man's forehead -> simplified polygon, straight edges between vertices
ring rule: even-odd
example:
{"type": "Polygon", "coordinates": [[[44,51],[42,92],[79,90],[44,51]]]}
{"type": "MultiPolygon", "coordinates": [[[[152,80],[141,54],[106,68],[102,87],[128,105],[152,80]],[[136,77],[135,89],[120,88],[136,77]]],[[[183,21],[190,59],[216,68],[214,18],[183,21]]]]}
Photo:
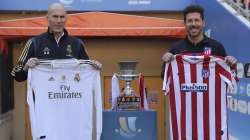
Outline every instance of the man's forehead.
{"type": "Polygon", "coordinates": [[[66,13],[62,11],[53,11],[48,14],[52,15],[66,15],[66,13]]]}
{"type": "Polygon", "coordinates": [[[49,15],[59,15],[57,16],[62,15],[66,15],[66,11],[62,9],[54,9],[48,12],[49,15]]]}
{"type": "Polygon", "coordinates": [[[192,13],[188,13],[186,16],[186,18],[191,17],[197,17],[201,18],[201,14],[198,12],[190,12],[192,13]]]}

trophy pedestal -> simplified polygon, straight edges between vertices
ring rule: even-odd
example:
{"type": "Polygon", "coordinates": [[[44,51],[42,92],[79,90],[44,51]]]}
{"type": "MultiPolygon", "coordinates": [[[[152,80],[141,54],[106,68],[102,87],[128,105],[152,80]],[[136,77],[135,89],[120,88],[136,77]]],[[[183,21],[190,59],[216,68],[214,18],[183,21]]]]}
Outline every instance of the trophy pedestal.
{"type": "Polygon", "coordinates": [[[102,130],[101,140],[157,140],[157,112],[155,111],[103,111],[103,128],[106,128],[102,130]]]}
{"type": "Polygon", "coordinates": [[[117,98],[117,103],[116,110],[123,111],[137,111],[141,110],[141,99],[140,97],[132,96],[121,96],[117,98]]]}

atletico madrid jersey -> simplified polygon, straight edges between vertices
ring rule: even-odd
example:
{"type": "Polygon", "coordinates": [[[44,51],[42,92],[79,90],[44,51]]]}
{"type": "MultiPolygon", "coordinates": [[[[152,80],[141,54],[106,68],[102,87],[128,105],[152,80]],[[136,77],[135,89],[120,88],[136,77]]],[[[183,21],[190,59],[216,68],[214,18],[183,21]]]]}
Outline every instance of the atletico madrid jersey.
{"type": "Polygon", "coordinates": [[[163,86],[164,93],[169,95],[170,119],[171,140],[227,140],[228,138],[227,122],[226,97],[226,93],[227,87],[232,87],[232,74],[229,66],[225,63],[224,59],[218,57],[205,55],[201,56],[177,55],[173,58],[175,59],[166,65],[163,86]]]}

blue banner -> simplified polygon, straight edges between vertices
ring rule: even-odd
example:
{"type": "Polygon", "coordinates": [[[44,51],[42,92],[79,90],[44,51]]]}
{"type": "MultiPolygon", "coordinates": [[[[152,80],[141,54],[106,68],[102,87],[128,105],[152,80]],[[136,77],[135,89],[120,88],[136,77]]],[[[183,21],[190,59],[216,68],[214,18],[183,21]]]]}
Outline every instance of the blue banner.
{"type": "MultiPolygon", "coordinates": [[[[197,2],[205,7],[206,25],[206,30],[209,35],[213,38],[220,41],[225,47],[228,55],[232,55],[236,57],[240,63],[238,66],[238,69],[245,70],[250,72],[248,68],[244,67],[250,63],[250,46],[249,48],[250,41],[249,36],[250,38],[250,23],[242,16],[234,11],[233,7],[224,1],[219,2],[215,0],[197,0],[197,2]]],[[[229,122],[229,134],[230,140],[249,140],[250,136],[249,130],[250,128],[250,79],[239,73],[240,76],[243,76],[238,83],[234,91],[228,95],[228,100],[229,122]]]]}
{"type": "Polygon", "coordinates": [[[192,3],[194,3],[194,0],[22,0],[20,3],[20,0],[1,0],[0,5],[0,10],[11,10],[24,11],[22,10],[29,11],[46,11],[48,7],[49,4],[55,2],[59,2],[63,4],[67,7],[68,10],[73,11],[178,11],[183,10],[184,7],[192,3]]]}

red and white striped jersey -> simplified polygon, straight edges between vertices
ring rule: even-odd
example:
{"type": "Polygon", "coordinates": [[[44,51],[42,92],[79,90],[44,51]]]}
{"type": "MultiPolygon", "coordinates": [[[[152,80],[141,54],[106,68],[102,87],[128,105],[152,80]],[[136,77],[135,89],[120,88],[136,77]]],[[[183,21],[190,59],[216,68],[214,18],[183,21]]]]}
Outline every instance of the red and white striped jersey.
{"type": "Polygon", "coordinates": [[[169,94],[170,120],[171,139],[174,140],[228,140],[227,119],[227,111],[226,105],[227,101],[226,94],[227,87],[232,87],[232,74],[229,66],[225,63],[224,59],[218,57],[206,55],[202,56],[176,55],[173,61],[166,64],[163,86],[163,90],[165,91],[165,94],[169,94]]]}

